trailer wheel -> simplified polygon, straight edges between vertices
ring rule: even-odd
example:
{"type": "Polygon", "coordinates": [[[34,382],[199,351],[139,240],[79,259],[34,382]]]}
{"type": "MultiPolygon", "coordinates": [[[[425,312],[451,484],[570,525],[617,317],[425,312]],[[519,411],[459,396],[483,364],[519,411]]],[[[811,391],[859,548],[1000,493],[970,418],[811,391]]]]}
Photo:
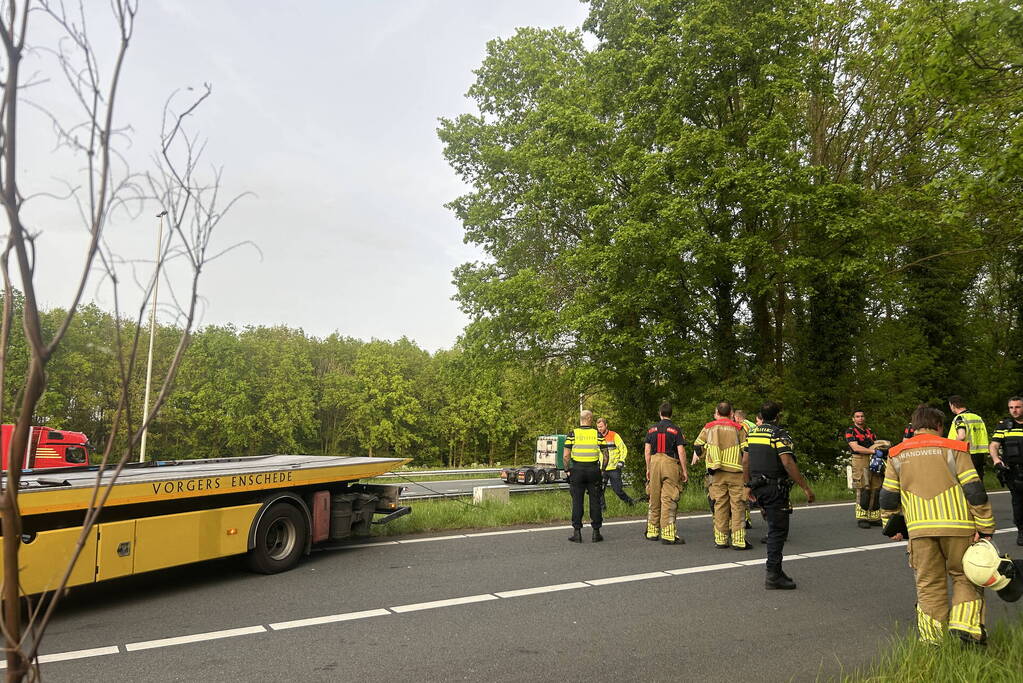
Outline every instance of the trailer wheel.
{"type": "Polygon", "coordinates": [[[306,522],[301,512],[293,506],[285,503],[279,503],[272,506],[261,518],[255,534],[255,544],[246,557],[248,567],[255,572],[269,574],[285,571],[291,568],[297,563],[305,548],[307,535],[306,522]]]}

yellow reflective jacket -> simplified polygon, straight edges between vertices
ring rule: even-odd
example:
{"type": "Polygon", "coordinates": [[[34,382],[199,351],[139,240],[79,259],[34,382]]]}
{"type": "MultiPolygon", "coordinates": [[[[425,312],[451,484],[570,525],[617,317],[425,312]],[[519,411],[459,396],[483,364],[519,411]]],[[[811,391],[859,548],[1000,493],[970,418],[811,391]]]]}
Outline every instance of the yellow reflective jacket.
{"type": "Polygon", "coordinates": [[[966,443],[941,437],[931,430],[917,430],[916,436],[902,442],[891,449],[880,496],[881,517],[886,520],[893,514],[901,510],[905,518],[910,537],[947,536],[969,536],[976,532],[990,534],[994,532],[995,521],[987,494],[968,453],[966,443]]]}
{"type": "Polygon", "coordinates": [[[989,439],[987,429],[981,417],[969,411],[964,411],[953,418],[947,438],[953,440],[958,439],[958,429],[963,428],[966,433],[966,441],[969,447],[968,452],[972,454],[988,454],[989,439]]]}
{"type": "Polygon", "coordinates": [[[742,472],[741,453],[746,434],[743,426],[727,418],[723,418],[707,423],[703,428],[694,443],[694,447],[698,455],[705,455],[707,470],[722,470],[732,472],[742,472]]]}
{"type": "Polygon", "coordinates": [[[620,435],[612,430],[609,430],[601,437],[607,446],[608,459],[605,468],[607,470],[612,470],[617,468],[619,463],[623,463],[627,457],[628,449],[620,435]]]}

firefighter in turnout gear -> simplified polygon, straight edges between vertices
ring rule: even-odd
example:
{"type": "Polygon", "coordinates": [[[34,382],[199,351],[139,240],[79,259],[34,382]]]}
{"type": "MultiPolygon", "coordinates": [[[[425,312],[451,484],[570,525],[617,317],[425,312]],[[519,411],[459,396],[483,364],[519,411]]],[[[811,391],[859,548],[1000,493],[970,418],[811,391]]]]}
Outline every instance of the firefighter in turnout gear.
{"type": "Polygon", "coordinates": [[[1017,528],[1016,544],[1023,547],[1023,396],[1014,396],[1008,400],[1009,416],[998,424],[991,438],[989,450],[1001,483],[1010,491],[1014,523],[1017,528]]]}
{"type": "Polygon", "coordinates": [[[646,538],[671,545],[684,544],[684,540],[677,532],[675,517],[682,484],[689,479],[686,465],[685,442],[682,431],[671,421],[672,405],[666,401],[660,405],[660,421],[648,429],[644,447],[649,505],[646,538]]]}
{"type": "Polygon", "coordinates": [[[745,431],[741,425],[732,420],[732,410],[730,402],[722,401],[717,406],[713,421],[706,424],[694,442],[695,459],[704,457],[710,478],[709,493],[713,501],[714,544],[718,548],[727,548],[730,540],[733,549],[740,550],[753,549],[747,542],[745,536],[746,505],[747,491],[743,485],[745,480],[742,469],[741,452],[745,444],[745,431]]]}
{"type": "MultiPolygon", "coordinates": [[[[986,640],[984,625],[984,594],[964,574],[963,557],[972,542],[982,537],[989,537],[995,532],[995,522],[986,491],[969,455],[968,444],[939,436],[943,428],[943,413],[923,404],[913,413],[914,436],[891,449],[881,495],[882,515],[886,522],[899,512],[903,515],[909,538],[909,561],[915,573],[917,596],[917,623],[920,640],[932,643],[940,642],[946,629],[969,644],[983,644],[986,640]],[[949,602],[947,582],[952,579],[951,608],[949,602]]],[[[902,541],[902,533],[895,533],[891,538],[902,541]]]]}
{"type": "Polygon", "coordinates": [[[574,531],[569,540],[576,543],[582,543],[581,533],[584,502],[584,496],[588,496],[593,542],[602,542],[603,538],[600,530],[603,522],[601,507],[602,465],[606,458],[606,445],[596,429],[592,425],[592,412],[584,409],[580,414],[580,425],[568,433],[564,443],[564,455],[565,469],[569,476],[569,482],[572,501],[572,524],[574,531]]]}
{"type": "Polygon", "coordinates": [[[760,416],[763,421],[748,437],[746,450],[743,455],[743,468],[747,487],[764,512],[768,527],[765,589],[796,589],[796,584],[782,569],[783,549],[788,533],[791,508],[789,504],[789,492],[793,483],[798,484],[805,492],[809,504],[815,501],[814,493],[801,474],[795,461],[793,443],[787,432],[776,423],[782,408],[774,401],[768,401],[761,407],[760,416]]]}
{"type": "Polygon", "coordinates": [[[878,499],[884,476],[871,471],[869,465],[877,449],[873,446],[877,440],[876,434],[866,425],[864,410],[855,410],[852,415],[853,425],[846,429],[845,438],[851,453],[852,487],[856,494],[855,517],[860,528],[869,528],[873,525],[881,525],[881,518],[878,499]]]}
{"type": "Polygon", "coordinates": [[[985,464],[989,451],[989,440],[986,427],[981,417],[968,410],[962,397],[954,394],[948,398],[949,407],[954,415],[947,437],[954,440],[959,440],[967,443],[970,456],[979,476],[983,480],[985,464]]]}
{"type": "MultiPolygon", "coordinates": [[[[613,491],[622,501],[631,506],[636,502],[624,491],[622,481],[622,472],[628,452],[627,447],[620,435],[613,431],[609,430],[606,418],[597,419],[597,430],[601,438],[607,444],[608,460],[603,472],[602,487],[602,495],[606,493],[606,489],[609,483],[613,491]]],[[[602,497],[602,509],[606,509],[606,502],[602,497]]]]}

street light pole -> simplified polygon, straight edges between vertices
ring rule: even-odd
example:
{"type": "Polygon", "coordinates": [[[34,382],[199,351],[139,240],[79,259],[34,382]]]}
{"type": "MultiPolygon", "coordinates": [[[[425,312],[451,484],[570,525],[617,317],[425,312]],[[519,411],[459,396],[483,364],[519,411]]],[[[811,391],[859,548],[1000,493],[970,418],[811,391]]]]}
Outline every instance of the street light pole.
{"type": "Polygon", "coordinates": [[[154,277],[152,303],[150,319],[150,331],[146,380],[144,397],[143,420],[143,429],[141,440],[139,462],[145,462],[148,429],[149,407],[149,400],[151,388],[155,332],[157,300],[161,260],[163,224],[163,219],[168,214],[165,210],[158,214],[159,224],[156,257],[156,269],[154,277]]]}

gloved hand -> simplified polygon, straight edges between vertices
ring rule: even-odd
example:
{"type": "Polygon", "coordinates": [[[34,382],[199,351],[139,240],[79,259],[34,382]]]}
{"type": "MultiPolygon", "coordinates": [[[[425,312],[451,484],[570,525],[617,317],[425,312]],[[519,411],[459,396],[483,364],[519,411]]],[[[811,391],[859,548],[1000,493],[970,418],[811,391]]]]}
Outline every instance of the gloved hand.
{"type": "Polygon", "coordinates": [[[1000,462],[994,465],[996,476],[1001,485],[1007,487],[1009,486],[1011,470],[1004,462],[1000,462]]]}
{"type": "Polygon", "coordinates": [[[875,450],[872,456],[868,467],[871,472],[878,475],[884,472],[885,468],[885,455],[883,450],[875,450]]]}
{"type": "Polygon", "coordinates": [[[623,469],[624,467],[624,462],[618,462],[616,466],[618,470],[619,469],[623,469]]]}

